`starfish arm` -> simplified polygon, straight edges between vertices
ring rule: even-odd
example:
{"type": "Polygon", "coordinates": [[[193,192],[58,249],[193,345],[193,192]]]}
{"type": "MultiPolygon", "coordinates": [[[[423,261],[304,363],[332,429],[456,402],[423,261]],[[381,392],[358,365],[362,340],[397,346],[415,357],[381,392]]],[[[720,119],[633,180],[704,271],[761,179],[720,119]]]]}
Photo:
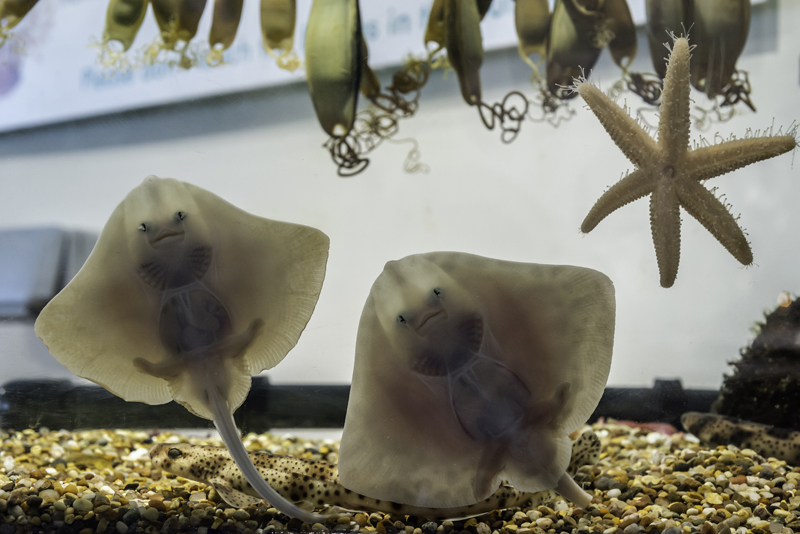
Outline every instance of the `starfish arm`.
{"type": "Polygon", "coordinates": [[[735,140],[708,147],[699,148],[689,153],[686,168],[690,170],[692,179],[700,181],[712,178],[735,170],[759,161],[774,157],[790,151],[796,148],[797,142],[792,135],[761,137],[735,140]]]}
{"type": "Polygon", "coordinates": [[[651,197],[650,207],[651,229],[660,277],[661,286],[665,288],[671,287],[676,279],[680,256],[680,214],[678,197],[673,182],[662,182],[654,190],[651,197]]]}
{"type": "Polygon", "coordinates": [[[689,145],[690,113],[690,103],[689,62],[690,52],[688,42],[685,38],[680,38],[674,42],[663,84],[662,101],[659,112],[658,141],[660,147],[664,150],[667,161],[677,161],[685,155],[689,145]]]}
{"type": "Polygon", "coordinates": [[[741,263],[749,266],[753,261],[752,251],[742,230],[733,216],[719,199],[710,191],[697,182],[689,180],[683,180],[678,183],[676,189],[681,204],[687,212],[701,223],[723,246],[730,253],[741,263]]]}
{"type": "Polygon", "coordinates": [[[584,82],[577,85],[576,89],[601,123],[614,142],[631,162],[637,167],[641,167],[649,161],[657,150],[657,145],[651,136],[623,109],[591,83],[584,82]]]}
{"type": "Polygon", "coordinates": [[[585,218],[581,226],[581,232],[587,233],[594,229],[604,218],[617,209],[627,204],[645,196],[653,191],[653,182],[648,174],[643,173],[641,169],[637,169],[623,178],[606,191],[597,201],[585,218]]]}

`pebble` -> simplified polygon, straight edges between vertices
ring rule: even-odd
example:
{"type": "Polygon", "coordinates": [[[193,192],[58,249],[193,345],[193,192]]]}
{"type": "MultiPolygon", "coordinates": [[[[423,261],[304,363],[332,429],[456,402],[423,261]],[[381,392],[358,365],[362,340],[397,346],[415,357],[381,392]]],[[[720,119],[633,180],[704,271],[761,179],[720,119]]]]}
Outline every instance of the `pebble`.
{"type": "Polygon", "coordinates": [[[159,512],[156,508],[148,507],[142,515],[142,518],[147,520],[153,522],[157,521],[159,516],[159,512]]]}
{"type": "MultiPolygon", "coordinates": [[[[232,534],[277,534],[288,530],[323,531],[357,530],[364,534],[659,534],[800,534],[800,496],[794,494],[800,481],[800,469],[776,460],[764,460],[752,451],[730,448],[711,449],[683,440],[681,434],[667,436],[610,423],[593,425],[603,444],[603,457],[596,466],[581,468],[583,487],[596,496],[587,510],[577,510],[562,500],[541,502],[534,506],[494,512],[464,521],[437,521],[379,513],[352,513],[336,521],[305,526],[262,504],[241,510],[222,503],[219,494],[202,483],[165,475],[151,468],[146,452],[155,443],[163,441],[220,444],[218,440],[165,433],[152,437],[146,432],[130,431],[44,432],[40,435],[32,430],[10,433],[1,431],[0,463],[13,463],[13,471],[0,470],[0,534],[35,531],[55,532],[61,529],[83,534],[169,533],[183,531],[209,534],[217,530],[232,534]]],[[[250,433],[244,439],[246,447],[321,459],[325,456],[338,457],[338,443],[250,433]]]]}
{"type": "Polygon", "coordinates": [[[94,506],[91,501],[84,498],[80,498],[75,500],[72,506],[76,511],[81,512],[87,512],[93,509],[94,506]]]}

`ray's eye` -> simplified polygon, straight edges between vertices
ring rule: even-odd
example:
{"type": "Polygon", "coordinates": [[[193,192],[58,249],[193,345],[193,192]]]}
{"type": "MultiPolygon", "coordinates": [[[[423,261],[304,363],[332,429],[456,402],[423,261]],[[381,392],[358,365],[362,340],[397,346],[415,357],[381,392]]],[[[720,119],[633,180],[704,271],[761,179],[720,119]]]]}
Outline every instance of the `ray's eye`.
{"type": "Polygon", "coordinates": [[[143,223],[139,225],[138,230],[142,232],[146,232],[147,231],[147,227],[145,223],[143,223]]]}
{"type": "Polygon", "coordinates": [[[442,298],[442,290],[439,288],[434,288],[433,291],[434,295],[438,298],[442,298]]]}
{"type": "Polygon", "coordinates": [[[397,318],[397,322],[401,324],[405,324],[406,322],[405,318],[401,315],[400,314],[397,318]]]}
{"type": "Polygon", "coordinates": [[[176,459],[181,457],[182,453],[180,449],[176,448],[171,448],[168,452],[168,457],[172,459],[176,459]]]}
{"type": "Polygon", "coordinates": [[[187,215],[186,212],[180,211],[179,210],[176,214],[176,219],[181,221],[185,220],[187,215]]]}

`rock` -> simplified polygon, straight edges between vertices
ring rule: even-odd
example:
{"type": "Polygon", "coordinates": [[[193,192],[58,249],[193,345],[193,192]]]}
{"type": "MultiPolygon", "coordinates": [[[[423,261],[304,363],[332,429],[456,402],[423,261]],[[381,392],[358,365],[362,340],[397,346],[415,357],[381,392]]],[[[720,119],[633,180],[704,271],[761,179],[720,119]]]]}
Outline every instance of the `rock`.
{"type": "Polygon", "coordinates": [[[80,499],[75,500],[72,506],[76,512],[83,513],[93,510],[94,506],[92,502],[88,500],[83,498],[78,498],[80,499]]]}
{"type": "Polygon", "coordinates": [[[159,516],[159,512],[156,508],[148,507],[142,515],[142,518],[148,521],[153,522],[157,521],[159,516]]]}
{"type": "Polygon", "coordinates": [[[767,509],[762,506],[758,505],[753,511],[753,514],[763,520],[765,520],[770,517],[770,513],[767,509]]]}
{"type": "Polygon", "coordinates": [[[611,478],[603,476],[598,478],[595,482],[595,488],[601,490],[608,490],[612,482],[615,482],[611,478]]]}
{"type": "Polygon", "coordinates": [[[126,512],[122,517],[122,521],[127,525],[132,524],[140,518],[140,514],[138,509],[131,509],[126,512]]]}

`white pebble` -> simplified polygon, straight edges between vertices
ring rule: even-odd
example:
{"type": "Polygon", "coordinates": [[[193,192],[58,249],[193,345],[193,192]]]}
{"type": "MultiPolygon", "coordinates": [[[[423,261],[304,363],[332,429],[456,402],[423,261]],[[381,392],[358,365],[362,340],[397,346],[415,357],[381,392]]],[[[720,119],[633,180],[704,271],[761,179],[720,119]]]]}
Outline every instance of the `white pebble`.
{"type": "Polygon", "coordinates": [[[783,529],[783,525],[779,523],[775,522],[774,522],[769,525],[769,530],[773,533],[779,533],[783,529]]]}
{"type": "Polygon", "coordinates": [[[653,444],[657,443],[661,441],[665,438],[665,435],[657,432],[650,432],[646,437],[646,441],[651,444],[653,444]]]}
{"type": "Polygon", "coordinates": [[[621,490],[616,488],[613,488],[607,492],[608,497],[611,498],[616,498],[620,496],[621,494],[621,490]]]}
{"type": "Polygon", "coordinates": [[[138,461],[148,457],[149,453],[148,449],[144,448],[138,448],[134,450],[128,455],[123,457],[123,460],[128,461],[138,461]]]}
{"type": "Polygon", "coordinates": [[[107,485],[103,485],[99,490],[100,493],[104,495],[114,495],[115,491],[112,488],[107,485]]]}
{"type": "Polygon", "coordinates": [[[569,506],[564,500],[560,500],[555,504],[554,511],[558,512],[559,511],[564,511],[569,509],[569,506]]]}
{"type": "Polygon", "coordinates": [[[11,456],[6,456],[3,460],[3,468],[7,471],[5,472],[9,472],[14,469],[15,465],[16,465],[13,457],[11,456]]]}
{"type": "Polygon", "coordinates": [[[50,453],[54,459],[58,459],[62,457],[63,457],[64,453],[65,453],[64,448],[57,444],[54,445],[51,445],[50,449],[50,453]]]}
{"type": "Polygon", "coordinates": [[[58,500],[60,496],[57,490],[51,489],[40,491],[39,495],[43,500],[44,503],[49,503],[54,502],[58,500]]]}

